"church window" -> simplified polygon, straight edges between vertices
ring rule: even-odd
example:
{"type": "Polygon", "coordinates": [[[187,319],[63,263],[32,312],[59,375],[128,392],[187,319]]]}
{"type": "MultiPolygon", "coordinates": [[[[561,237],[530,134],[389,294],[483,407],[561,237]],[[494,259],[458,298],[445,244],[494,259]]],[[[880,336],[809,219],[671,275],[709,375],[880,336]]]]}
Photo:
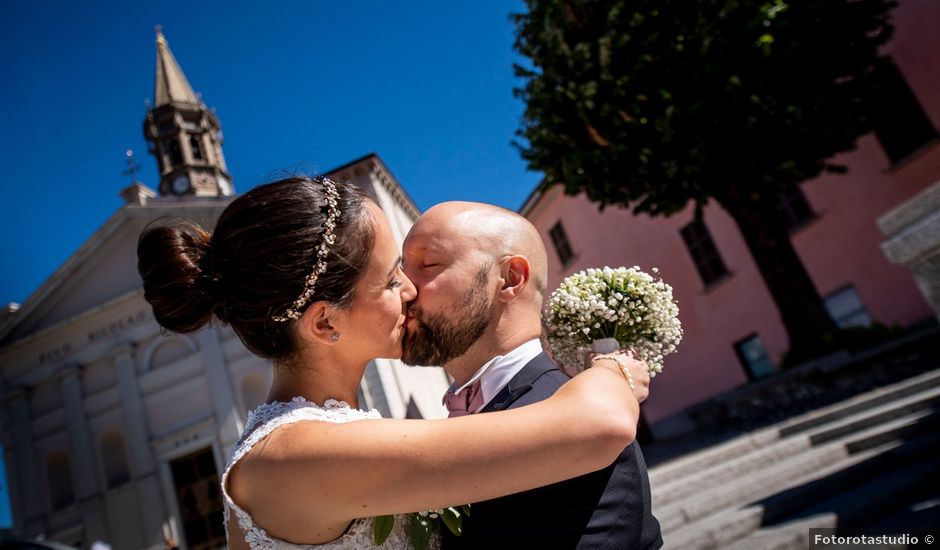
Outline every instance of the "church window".
{"type": "Polygon", "coordinates": [[[219,479],[211,448],[207,448],[174,460],[170,464],[184,536],[188,547],[192,549],[206,549],[223,547],[226,542],[225,525],[219,479]]]}
{"type": "Polygon", "coordinates": [[[201,144],[201,140],[200,136],[196,135],[192,135],[189,140],[193,158],[195,160],[203,160],[204,157],[201,144]]]}
{"type": "Polygon", "coordinates": [[[130,478],[127,461],[123,436],[118,432],[112,431],[105,434],[101,440],[101,451],[102,461],[104,465],[107,485],[108,489],[118,487],[128,482],[130,478]]]}
{"type": "Polygon", "coordinates": [[[65,453],[60,452],[50,455],[47,461],[47,479],[49,490],[50,503],[53,509],[60,509],[65,507],[74,503],[74,497],[69,460],[65,453]]]}
{"type": "Polygon", "coordinates": [[[172,166],[183,164],[183,159],[179,141],[175,138],[171,138],[165,142],[166,149],[172,166]]]}

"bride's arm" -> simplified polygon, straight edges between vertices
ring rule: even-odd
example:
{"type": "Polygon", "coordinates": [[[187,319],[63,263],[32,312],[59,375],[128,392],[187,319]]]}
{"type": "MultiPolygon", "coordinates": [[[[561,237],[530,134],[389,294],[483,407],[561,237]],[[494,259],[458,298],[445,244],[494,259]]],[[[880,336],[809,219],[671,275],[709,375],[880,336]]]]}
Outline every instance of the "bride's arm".
{"type": "MultiPolygon", "coordinates": [[[[590,368],[562,386],[552,397],[531,405],[510,410],[443,420],[378,420],[333,424],[305,421],[282,428],[263,441],[263,453],[252,452],[241,461],[236,491],[250,510],[278,510],[281,517],[266,519],[280,524],[308,520],[330,523],[361,517],[416,511],[484,500],[519,492],[581,475],[609,466],[635,437],[639,406],[628,384],[612,361],[602,361],[603,368],[590,368]]],[[[637,373],[645,364],[620,356],[637,373]]]]}

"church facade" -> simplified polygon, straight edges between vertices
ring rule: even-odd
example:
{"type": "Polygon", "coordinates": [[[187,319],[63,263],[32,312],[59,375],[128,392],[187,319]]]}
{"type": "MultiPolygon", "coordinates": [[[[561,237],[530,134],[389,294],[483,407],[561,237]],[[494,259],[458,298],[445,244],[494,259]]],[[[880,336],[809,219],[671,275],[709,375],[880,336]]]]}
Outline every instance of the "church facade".
{"type": "MultiPolygon", "coordinates": [[[[143,126],[160,171],[157,190],[137,182],[120,192],[126,202],[21,306],[0,312],[0,387],[2,391],[2,438],[16,533],[87,547],[98,540],[117,548],[163,548],[168,541],[190,550],[225,546],[218,479],[244,425],[247,412],[265,400],[273,373],[270,363],[249,353],[228,326],[214,325],[187,336],[166,333],[157,325],[145,300],[136,268],[136,239],[145,225],[160,217],[184,217],[209,228],[234,195],[233,180],[224,162],[220,120],[195,94],[158,29],[154,99],[143,126]]],[[[439,400],[449,384],[443,370],[406,367],[398,361],[378,359],[369,364],[360,389],[360,406],[377,409],[386,417],[446,417],[439,400]]],[[[323,175],[354,183],[375,199],[388,217],[399,244],[420,212],[377,154],[369,154],[323,175]]]]}

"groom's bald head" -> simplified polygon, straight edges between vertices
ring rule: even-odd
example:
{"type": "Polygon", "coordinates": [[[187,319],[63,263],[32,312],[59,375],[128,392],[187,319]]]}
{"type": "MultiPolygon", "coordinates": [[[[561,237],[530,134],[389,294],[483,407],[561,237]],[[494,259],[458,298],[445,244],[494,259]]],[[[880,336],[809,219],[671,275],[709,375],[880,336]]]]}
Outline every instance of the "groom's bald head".
{"type": "Polygon", "coordinates": [[[530,272],[530,284],[539,301],[547,286],[547,254],[542,240],[536,227],[524,217],[507,209],[483,203],[456,201],[450,201],[433,206],[418,219],[409,235],[438,232],[440,238],[456,245],[475,248],[483,257],[488,257],[495,262],[508,256],[522,256],[528,261],[530,272]]]}

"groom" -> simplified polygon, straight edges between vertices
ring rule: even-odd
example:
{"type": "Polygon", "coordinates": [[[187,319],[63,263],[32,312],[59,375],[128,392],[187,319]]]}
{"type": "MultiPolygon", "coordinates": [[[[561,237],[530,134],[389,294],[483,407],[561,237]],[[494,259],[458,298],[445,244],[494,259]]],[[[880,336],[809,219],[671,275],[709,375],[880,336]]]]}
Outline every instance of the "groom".
{"type": "MultiPolygon", "coordinates": [[[[444,398],[451,416],[490,412],[527,405],[550,397],[567,379],[542,349],[540,314],[547,276],[546,251],[536,228],[523,217],[502,208],[477,203],[451,202],[435,205],[417,220],[403,243],[403,268],[418,290],[418,296],[409,308],[403,361],[412,365],[440,365],[456,380],[444,398]]],[[[559,548],[654,549],[663,546],[659,525],[651,512],[650,488],[645,463],[637,442],[626,447],[616,462],[603,470],[552,485],[471,505],[471,515],[463,520],[463,536],[455,537],[444,531],[444,549],[469,548],[559,548]]]]}

